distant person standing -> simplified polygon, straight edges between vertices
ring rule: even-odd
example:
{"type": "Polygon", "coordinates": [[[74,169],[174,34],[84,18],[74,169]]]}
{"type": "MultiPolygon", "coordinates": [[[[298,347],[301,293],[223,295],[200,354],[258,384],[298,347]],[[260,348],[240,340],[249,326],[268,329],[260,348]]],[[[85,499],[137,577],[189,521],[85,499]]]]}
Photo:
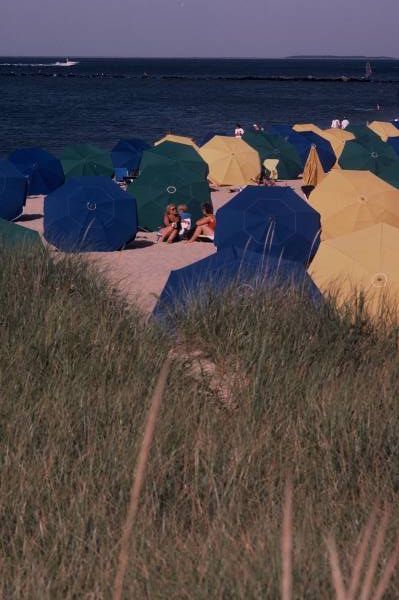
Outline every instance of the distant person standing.
{"type": "Polygon", "coordinates": [[[254,123],[253,126],[253,131],[257,133],[263,132],[264,130],[262,126],[256,123],[254,123]]]}
{"type": "Polygon", "coordinates": [[[241,139],[244,134],[244,130],[238,122],[236,125],[234,134],[236,138],[240,138],[241,139]]]}
{"type": "Polygon", "coordinates": [[[341,123],[341,127],[342,129],[346,129],[349,125],[350,124],[349,120],[345,117],[342,121],[341,123]]]}
{"type": "Polygon", "coordinates": [[[341,128],[341,121],[340,123],[339,119],[333,119],[331,124],[331,128],[341,128]]]}

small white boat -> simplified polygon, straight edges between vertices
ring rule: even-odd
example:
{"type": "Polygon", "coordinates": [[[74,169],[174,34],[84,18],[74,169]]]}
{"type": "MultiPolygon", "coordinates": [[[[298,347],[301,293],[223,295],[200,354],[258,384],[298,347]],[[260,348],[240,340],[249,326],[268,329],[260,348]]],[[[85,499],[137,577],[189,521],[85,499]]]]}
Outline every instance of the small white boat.
{"type": "Polygon", "coordinates": [[[67,67],[71,67],[76,65],[79,64],[78,61],[70,61],[69,58],[66,58],[65,61],[61,62],[57,62],[56,61],[55,66],[67,67]]]}

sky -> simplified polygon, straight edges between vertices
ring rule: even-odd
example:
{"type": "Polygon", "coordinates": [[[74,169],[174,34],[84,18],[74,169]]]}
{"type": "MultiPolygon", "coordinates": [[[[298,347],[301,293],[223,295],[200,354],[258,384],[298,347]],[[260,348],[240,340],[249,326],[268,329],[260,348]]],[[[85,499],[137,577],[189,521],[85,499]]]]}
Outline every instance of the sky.
{"type": "Polygon", "coordinates": [[[26,56],[197,57],[281,57],[295,54],[380,55],[399,57],[398,31],[399,15],[399,0],[0,0],[1,11],[0,26],[0,56],[26,56]]]}

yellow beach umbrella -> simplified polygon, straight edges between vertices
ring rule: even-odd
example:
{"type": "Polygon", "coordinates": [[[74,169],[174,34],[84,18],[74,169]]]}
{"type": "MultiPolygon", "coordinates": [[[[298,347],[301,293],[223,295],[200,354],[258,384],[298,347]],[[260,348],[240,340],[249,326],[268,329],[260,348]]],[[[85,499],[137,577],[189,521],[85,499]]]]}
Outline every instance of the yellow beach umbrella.
{"type": "Polygon", "coordinates": [[[399,295],[399,229],[382,223],[345,236],[327,240],[322,242],[314,259],[308,270],[315,283],[324,294],[333,293],[339,305],[352,302],[363,292],[367,311],[372,317],[378,313],[384,300],[396,312],[399,295]]]}
{"type": "Polygon", "coordinates": [[[315,133],[319,135],[321,135],[322,129],[321,129],[317,126],[316,125],[311,123],[304,124],[298,123],[300,124],[296,124],[293,126],[293,130],[297,132],[308,132],[310,131],[315,133]]]}
{"type": "Polygon", "coordinates": [[[350,132],[343,129],[337,128],[329,128],[331,129],[322,130],[320,134],[323,138],[330,142],[330,143],[338,160],[343,150],[346,141],[349,141],[355,139],[355,136],[350,132]]]}
{"type": "Polygon", "coordinates": [[[325,177],[325,173],[324,171],[317,152],[316,146],[313,143],[304,168],[303,178],[304,186],[310,186],[317,187],[325,177]]]}
{"type": "Polygon", "coordinates": [[[315,190],[311,193],[308,201],[314,209],[318,211],[321,216],[322,240],[330,239],[357,231],[379,223],[386,223],[399,229],[399,190],[368,171],[334,170],[329,173],[315,190]]]}
{"type": "Polygon", "coordinates": [[[220,136],[216,135],[208,142],[200,148],[199,153],[209,166],[209,179],[217,185],[232,185],[243,186],[254,183],[260,175],[261,167],[260,160],[258,152],[241,139],[227,136],[220,136]]]}
{"type": "Polygon", "coordinates": [[[183,144],[188,145],[194,147],[198,152],[199,148],[196,144],[190,137],[182,136],[172,134],[168,134],[153,144],[156,146],[166,141],[183,144]]]}
{"type": "Polygon", "coordinates": [[[378,121],[374,121],[367,126],[373,131],[374,131],[385,143],[389,137],[399,137],[399,130],[393,124],[389,122],[378,121]]]}

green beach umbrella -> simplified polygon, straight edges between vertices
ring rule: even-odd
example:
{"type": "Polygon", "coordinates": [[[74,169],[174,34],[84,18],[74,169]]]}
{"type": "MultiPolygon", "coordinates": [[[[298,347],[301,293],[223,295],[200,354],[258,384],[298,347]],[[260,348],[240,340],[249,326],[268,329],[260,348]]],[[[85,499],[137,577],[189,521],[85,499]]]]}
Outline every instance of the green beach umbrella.
{"type": "Polygon", "coordinates": [[[113,177],[114,170],[110,153],[89,144],[81,144],[67,147],[60,157],[64,172],[66,178],[77,176],[95,176],[100,175],[113,177]]]}
{"type": "Polygon", "coordinates": [[[346,142],[343,150],[338,160],[338,164],[342,169],[370,171],[378,176],[382,176],[383,172],[390,168],[394,168],[396,164],[399,166],[398,157],[391,146],[383,142],[376,136],[375,138],[363,137],[346,142]]]}
{"type": "Polygon", "coordinates": [[[0,249],[12,249],[22,247],[31,249],[36,248],[42,250],[44,248],[39,234],[35,231],[11,222],[1,219],[0,220],[0,249]]]}
{"type": "Polygon", "coordinates": [[[201,216],[201,205],[206,202],[210,202],[210,191],[206,176],[206,170],[201,164],[201,170],[189,161],[178,161],[166,156],[161,152],[149,151],[143,152],[142,167],[140,173],[127,190],[136,198],[138,214],[138,223],[141,228],[152,231],[156,230],[162,223],[165,209],[168,204],[186,204],[194,222],[201,216]]]}
{"type": "Polygon", "coordinates": [[[154,166],[158,167],[162,165],[166,167],[171,166],[173,169],[174,163],[184,164],[184,167],[196,173],[205,178],[207,177],[209,170],[207,164],[195,149],[191,146],[174,142],[166,141],[159,144],[150,150],[144,152],[140,165],[140,172],[146,168],[154,166]]]}
{"type": "Polygon", "coordinates": [[[385,181],[395,187],[399,189],[399,159],[396,163],[382,169],[378,176],[385,181]]]}
{"type": "Polygon", "coordinates": [[[257,151],[263,164],[266,159],[276,159],[279,161],[277,169],[279,179],[295,179],[303,170],[303,165],[299,154],[296,148],[281,136],[276,134],[266,134],[262,132],[246,132],[242,139],[257,151]]]}
{"type": "Polygon", "coordinates": [[[368,127],[364,125],[351,125],[350,123],[350,125],[346,127],[345,131],[347,131],[351,133],[355,136],[355,139],[360,139],[365,137],[371,139],[376,139],[381,140],[377,134],[371,129],[368,127]]]}

